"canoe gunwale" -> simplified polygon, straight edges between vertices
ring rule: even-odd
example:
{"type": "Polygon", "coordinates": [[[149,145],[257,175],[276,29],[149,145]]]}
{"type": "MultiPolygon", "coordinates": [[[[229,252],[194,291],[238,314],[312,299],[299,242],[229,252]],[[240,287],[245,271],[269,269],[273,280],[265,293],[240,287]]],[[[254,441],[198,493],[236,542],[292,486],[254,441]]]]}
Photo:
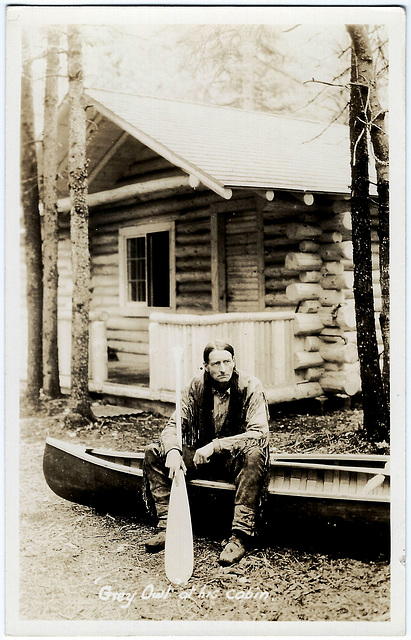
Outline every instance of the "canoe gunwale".
{"type": "Polygon", "coordinates": [[[80,446],[75,445],[51,438],[47,438],[46,442],[46,446],[50,446],[63,451],[68,454],[76,457],[86,462],[90,462],[102,467],[111,469],[129,475],[135,475],[141,477],[143,476],[143,470],[135,467],[127,466],[105,460],[96,456],[94,456],[89,453],[90,449],[80,446]]]}
{"type": "MultiPolygon", "coordinates": [[[[116,451],[101,450],[65,442],[52,438],[46,438],[46,448],[50,447],[88,463],[129,476],[144,477],[142,468],[124,465],[98,457],[98,455],[105,455],[117,458],[129,457],[129,453],[116,451]]],[[[360,494],[348,494],[341,491],[337,493],[326,492],[318,493],[311,491],[300,491],[293,489],[268,486],[268,493],[273,496],[284,496],[314,500],[356,501],[366,503],[390,504],[390,497],[382,495],[360,494]]],[[[347,467],[334,465],[299,463],[288,461],[273,460],[272,466],[285,468],[296,467],[302,469],[307,469],[363,473],[374,476],[379,474],[389,476],[389,472],[385,472],[383,468],[370,469],[365,467],[347,467]]],[[[202,479],[191,479],[187,484],[195,487],[213,490],[235,490],[234,484],[227,482],[202,479]]],[[[144,458],[144,453],[134,453],[131,458],[140,460],[144,458]]],[[[383,457],[383,461],[389,457],[383,457]]]]}

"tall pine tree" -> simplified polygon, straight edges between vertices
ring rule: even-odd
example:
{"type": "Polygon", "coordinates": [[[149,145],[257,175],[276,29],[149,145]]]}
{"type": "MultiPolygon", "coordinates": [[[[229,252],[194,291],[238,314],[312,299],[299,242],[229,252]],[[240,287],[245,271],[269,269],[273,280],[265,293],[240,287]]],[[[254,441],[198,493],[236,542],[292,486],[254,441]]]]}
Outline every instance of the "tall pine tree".
{"type": "Polygon", "coordinates": [[[45,86],[44,114],[43,151],[43,202],[44,206],[43,233],[44,297],[43,308],[43,385],[44,391],[50,398],[57,398],[60,394],[58,359],[58,332],[57,309],[58,274],[57,264],[58,252],[57,180],[57,116],[59,61],[59,32],[54,28],[50,28],[48,32],[46,77],[45,86]]]}
{"type": "Polygon", "coordinates": [[[350,131],[351,166],[351,207],[354,274],[354,296],[356,313],[357,343],[360,367],[364,416],[364,428],[369,439],[373,441],[388,440],[389,422],[389,412],[382,382],[376,335],[372,275],[371,230],[369,203],[369,171],[367,109],[369,98],[369,88],[364,81],[360,69],[354,43],[351,50],[351,82],[349,127],[350,131]]]}
{"type": "Polygon", "coordinates": [[[89,346],[90,269],[88,225],[89,215],[87,202],[88,188],[86,152],[86,118],[83,79],[82,43],[78,27],[71,24],[68,28],[68,70],[70,113],[69,122],[69,189],[71,201],[70,233],[71,237],[73,277],[72,314],[71,394],[70,399],[70,406],[72,413],[92,418],[88,388],[89,346]]]}
{"type": "Polygon", "coordinates": [[[39,401],[39,394],[42,387],[42,318],[43,296],[43,282],[41,225],[39,209],[38,169],[35,142],[34,116],[32,86],[32,73],[29,49],[26,37],[23,33],[23,62],[21,88],[21,199],[23,211],[25,234],[26,290],[28,322],[27,386],[27,401],[32,408],[37,408],[39,401]]]}

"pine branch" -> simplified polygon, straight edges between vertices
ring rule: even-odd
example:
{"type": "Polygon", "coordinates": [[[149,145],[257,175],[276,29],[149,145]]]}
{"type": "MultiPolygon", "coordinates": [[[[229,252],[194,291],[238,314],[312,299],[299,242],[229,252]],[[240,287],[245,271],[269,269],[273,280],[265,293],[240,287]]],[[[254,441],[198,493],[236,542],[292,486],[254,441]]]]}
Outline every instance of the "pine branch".
{"type": "Polygon", "coordinates": [[[334,118],[319,134],[308,140],[302,142],[304,143],[301,144],[305,144],[313,141],[317,139],[323,135],[340,117],[342,115],[349,105],[349,103],[346,103],[342,110],[334,118]]]}
{"type": "Polygon", "coordinates": [[[321,81],[315,80],[313,77],[312,79],[304,82],[303,84],[308,84],[312,83],[326,85],[326,86],[330,86],[343,88],[347,88],[349,87],[345,84],[339,84],[331,82],[321,81]]]}

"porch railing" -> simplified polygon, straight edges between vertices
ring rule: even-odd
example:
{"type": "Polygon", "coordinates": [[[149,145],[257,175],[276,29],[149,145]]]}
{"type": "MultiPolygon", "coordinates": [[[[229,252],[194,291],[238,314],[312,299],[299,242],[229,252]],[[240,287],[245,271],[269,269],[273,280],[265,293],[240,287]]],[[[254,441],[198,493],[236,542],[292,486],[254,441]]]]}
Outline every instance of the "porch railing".
{"type": "MultiPolygon", "coordinates": [[[[108,314],[104,312],[99,313],[91,312],[89,326],[89,379],[93,381],[96,390],[103,387],[103,383],[107,380],[108,375],[107,352],[106,323],[108,314]]],[[[71,385],[71,311],[65,310],[59,310],[58,319],[58,340],[59,362],[60,384],[68,389],[71,385]]]]}
{"type": "Polygon", "coordinates": [[[149,328],[150,389],[175,391],[175,371],[172,352],[174,346],[184,347],[183,364],[183,383],[187,384],[192,377],[199,374],[202,363],[203,349],[210,340],[218,338],[226,340],[234,346],[238,368],[258,377],[266,387],[275,387],[295,384],[294,359],[294,338],[293,323],[294,313],[284,312],[262,312],[258,313],[235,313],[204,315],[193,315],[158,313],[151,314],[149,328]]]}

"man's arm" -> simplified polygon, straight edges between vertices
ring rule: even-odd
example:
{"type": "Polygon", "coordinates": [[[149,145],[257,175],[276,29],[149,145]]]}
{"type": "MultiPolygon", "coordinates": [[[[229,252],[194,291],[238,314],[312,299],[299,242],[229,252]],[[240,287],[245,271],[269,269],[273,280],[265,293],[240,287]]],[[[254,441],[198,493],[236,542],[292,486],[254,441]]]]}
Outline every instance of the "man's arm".
{"type": "MultiPolygon", "coordinates": [[[[160,438],[165,454],[166,454],[173,449],[177,449],[181,454],[181,449],[177,437],[176,416],[176,412],[174,411],[162,432],[160,438]]],[[[187,424],[189,413],[189,406],[192,401],[191,385],[182,392],[181,405],[181,418],[183,431],[186,424],[187,424]]]]}
{"type": "MultiPolygon", "coordinates": [[[[166,458],[165,465],[169,470],[169,477],[172,479],[177,473],[180,467],[186,472],[186,468],[182,456],[182,451],[177,438],[176,412],[173,412],[161,434],[160,439],[166,458]]],[[[184,430],[184,424],[187,423],[189,411],[189,405],[192,400],[191,385],[191,386],[183,391],[181,401],[181,414],[182,426],[184,430]]]]}

